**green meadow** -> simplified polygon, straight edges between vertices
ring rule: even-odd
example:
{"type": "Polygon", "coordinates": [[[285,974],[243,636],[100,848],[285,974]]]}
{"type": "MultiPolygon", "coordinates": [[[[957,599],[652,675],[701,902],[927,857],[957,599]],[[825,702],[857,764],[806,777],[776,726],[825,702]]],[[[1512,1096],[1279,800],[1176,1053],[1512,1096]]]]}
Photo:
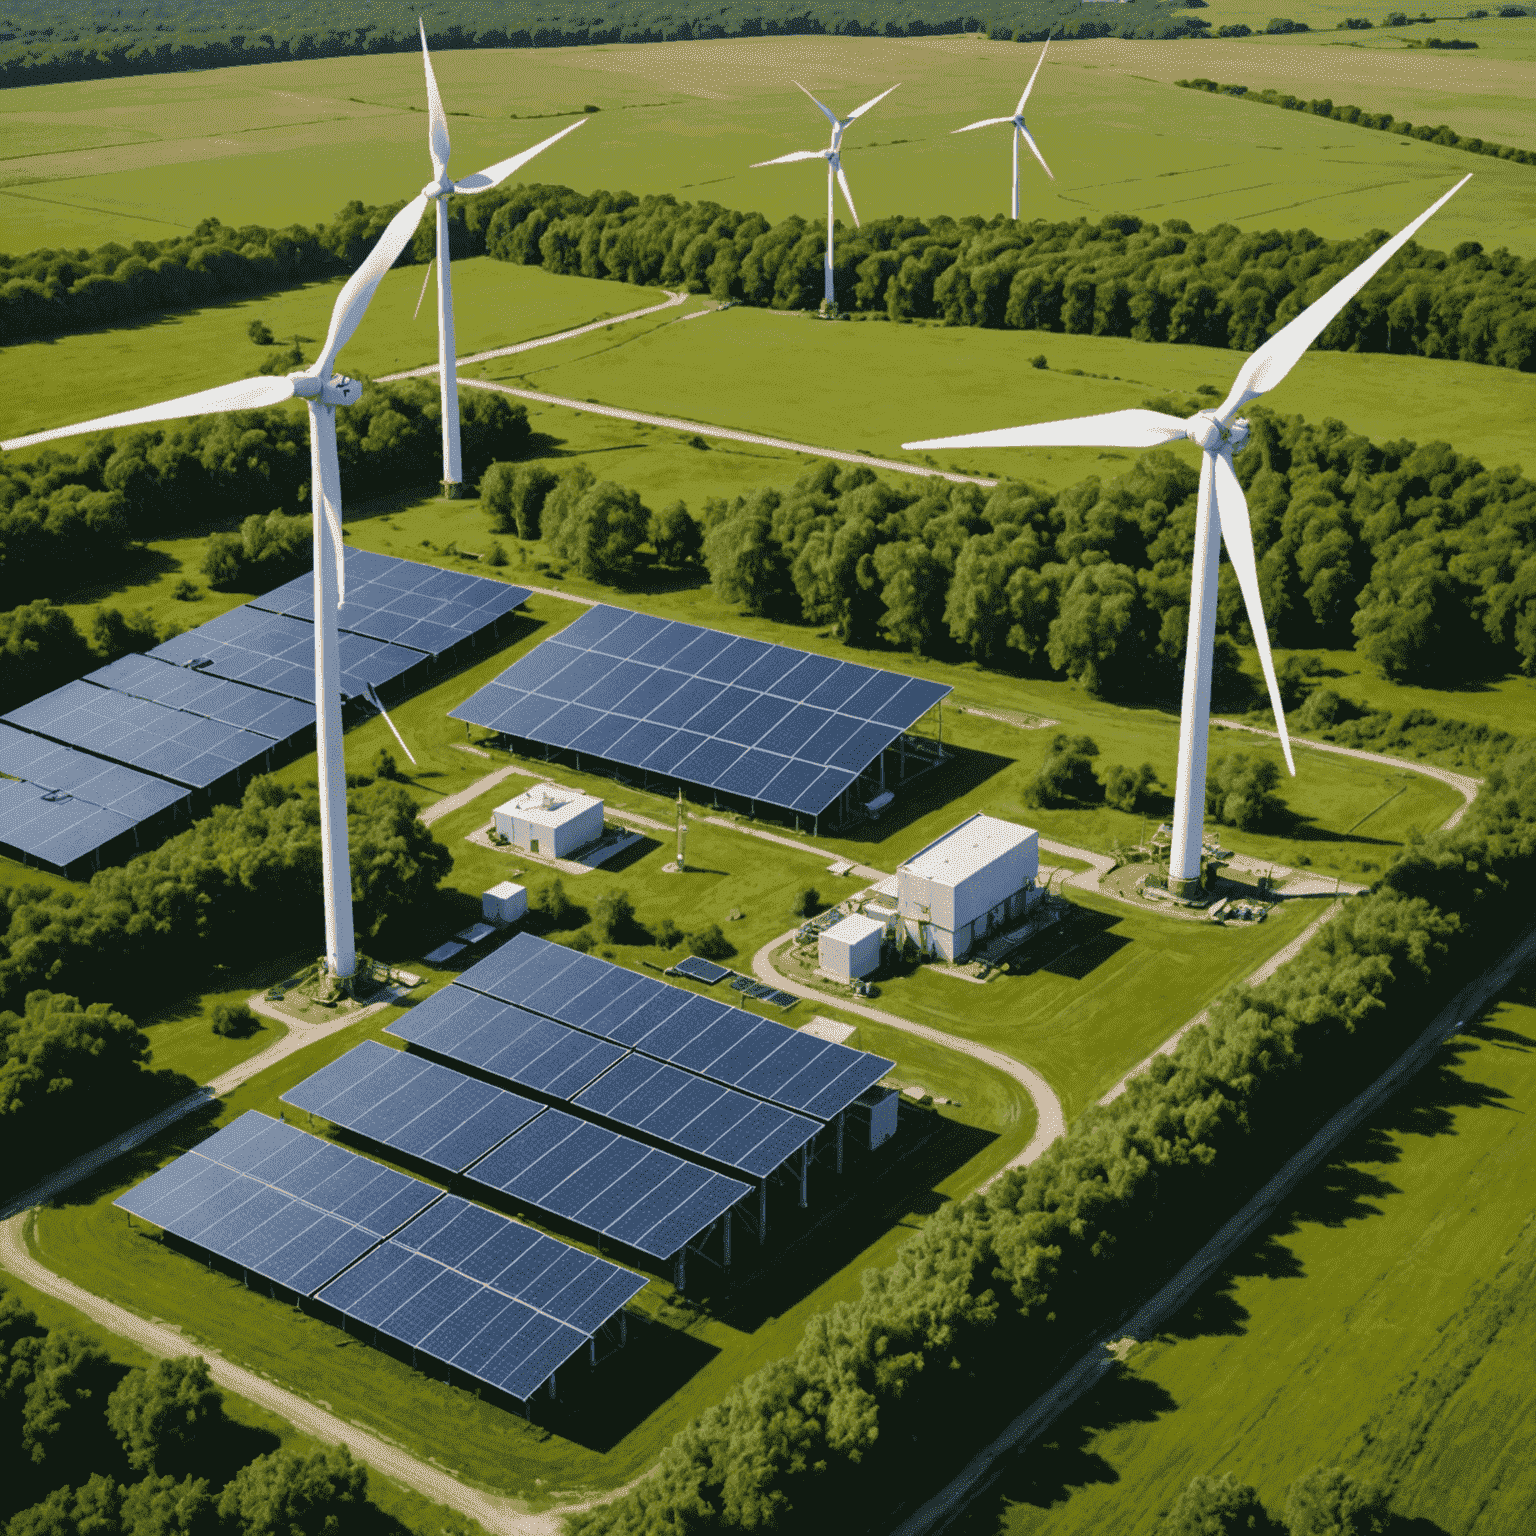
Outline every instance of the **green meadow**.
{"type": "MultiPolygon", "coordinates": [[[[862,216],[997,213],[1007,210],[1010,150],[1002,133],[950,137],[960,125],[1010,108],[1034,64],[1036,49],[973,36],[916,40],[795,38],[521,51],[443,52],[435,66],[449,111],[459,175],[508,156],[596,106],[588,126],[541,157],[530,174],[537,180],[702,198],[768,215],[821,217],[824,181],[813,166],[750,167],[790,149],[822,146],[826,124],[792,84],[797,78],[842,112],[900,81],[901,88],[849,134],[846,165],[862,216]]],[[[325,221],[352,197],[379,204],[412,196],[428,174],[421,61],[406,54],[11,89],[0,112],[0,250],[172,236],[211,214],[233,224],[325,221]]],[[[1212,44],[1089,42],[1057,45],[1032,99],[1030,123],[1056,179],[1026,168],[1024,216],[1060,219],[1120,212],[1250,228],[1307,226],[1330,238],[1399,226],[1469,169],[1478,177],[1438,222],[1431,243],[1444,250],[1469,238],[1530,253],[1536,182],[1531,168],[1174,88],[1169,80],[1198,73],[1249,82],[1244,61],[1307,59],[1273,66],[1297,81],[1327,79],[1332,59],[1360,60],[1332,35],[1212,44]]],[[[1531,24],[1475,23],[1493,47],[1468,56],[1406,52],[1407,33],[1341,35],[1401,54],[1381,73],[1383,100],[1358,100],[1360,107],[1438,114],[1448,69],[1485,108],[1475,119],[1444,118],[1460,131],[1529,147],[1536,139],[1530,96],[1531,24]]]]}
{"type": "Polygon", "coordinates": [[[1257,1487],[1271,1513],[1280,1514],[1289,1482],[1320,1463],[1384,1482],[1399,1529],[1427,1535],[1500,1536],[1528,1529],[1536,1483],[1527,1449],[1536,1415],[1530,1360],[1536,1341],[1531,1295],[1536,1272],[1536,1229],[1528,1173],[1536,1142],[1536,1000],[1528,970],[1523,983],[1459,1032],[1432,1063],[1299,1187],[1281,1215],[1253,1238],[1157,1337],[1138,1342],[1115,1373],[1065,1413],[956,1527],[967,1536],[1068,1536],[1111,1529],[1126,1536],[1148,1536],[1193,1475],[1229,1473],[1257,1487]]]}

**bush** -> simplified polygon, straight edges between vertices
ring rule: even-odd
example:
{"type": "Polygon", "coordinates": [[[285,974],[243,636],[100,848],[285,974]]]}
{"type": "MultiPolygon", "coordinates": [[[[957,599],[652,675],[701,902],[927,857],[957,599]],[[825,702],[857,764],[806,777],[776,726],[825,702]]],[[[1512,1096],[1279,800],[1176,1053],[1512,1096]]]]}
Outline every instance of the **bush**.
{"type": "Polygon", "coordinates": [[[492,530],[498,533],[510,533],[527,540],[539,539],[541,532],[541,514],[549,492],[556,485],[557,477],[542,464],[495,462],[490,465],[480,479],[479,492],[481,503],[490,514],[492,530]]]}
{"type": "Polygon", "coordinates": [[[572,925],[578,909],[568,896],[561,880],[557,877],[533,892],[529,899],[529,910],[540,917],[548,928],[558,930],[572,925]]]}
{"type": "Polygon", "coordinates": [[[400,779],[401,775],[397,760],[387,748],[380,748],[370,763],[370,773],[373,778],[392,782],[400,779]]]}
{"type": "Polygon", "coordinates": [[[260,1024],[247,1004],[216,1003],[211,1010],[211,1026],[213,1033],[222,1037],[244,1038],[255,1032],[260,1024]]]}
{"type": "Polygon", "coordinates": [[[1285,1508],[1285,1520],[1290,1536],[1379,1536],[1388,1529],[1388,1512],[1385,1497],[1378,1488],[1361,1481],[1339,1467],[1318,1466],[1297,1479],[1288,1490],[1285,1508]]]}
{"type": "Polygon", "coordinates": [[[238,1529],[242,1536],[297,1536],[301,1533],[337,1534],[356,1530],[366,1515],[368,1476],[366,1467],[352,1459],[345,1446],[336,1446],[306,1454],[286,1449],[258,1458],[241,1469],[221,1491],[217,1513],[228,1529],[238,1529]]]}
{"type": "Polygon", "coordinates": [[[675,947],[684,940],[685,935],[670,916],[662,918],[657,930],[656,943],[661,947],[669,950],[675,947]]]}
{"type": "Polygon", "coordinates": [[[1274,825],[1284,814],[1285,804],[1276,792],[1280,779],[1280,768],[1270,759],[1249,759],[1243,752],[1219,755],[1208,769],[1205,795],[1206,815],[1214,821],[1246,831],[1274,825]]]}
{"type": "Polygon", "coordinates": [[[313,532],[312,519],[307,515],[289,516],[275,510],[265,515],[253,514],[242,521],[239,533],[217,533],[208,541],[201,568],[210,585],[220,590],[266,591],[311,568],[313,532]]]}
{"type": "Polygon", "coordinates": [[[708,960],[721,961],[735,955],[735,948],[724,934],[718,923],[713,923],[687,936],[687,941],[693,954],[708,960]]]}
{"type": "Polygon", "coordinates": [[[648,526],[647,537],[662,564],[679,567],[697,564],[702,552],[703,531],[688,511],[683,500],[677,500],[662,510],[651,514],[648,526]]]}
{"type": "Polygon", "coordinates": [[[1156,783],[1157,775],[1151,764],[1145,762],[1136,770],[1124,765],[1115,765],[1107,769],[1102,779],[1105,802],[1111,807],[1126,812],[1134,812],[1141,804],[1148,790],[1156,783]]]}
{"type": "Polygon", "coordinates": [[[793,900],[792,909],[795,915],[808,918],[814,916],[821,911],[823,905],[819,892],[813,887],[805,887],[797,891],[793,900]]]}
{"type": "Polygon", "coordinates": [[[257,346],[266,347],[274,344],[274,335],[270,328],[261,320],[252,320],[247,327],[248,338],[257,346]]]}
{"type": "Polygon", "coordinates": [[[1103,790],[1093,771],[1092,760],[1100,752],[1095,742],[1085,735],[1073,736],[1058,732],[1051,740],[1045,760],[1030,783],[1028,798],[1036,805],[1053,806],[1071,803],[1090,803],[1102,798],[1103,790]]]}
{"type": "Polygon", "coordinates": [[[594,923],[597,934],[607,942],[622,942],[635,928],[635,908],[627,892],[622,890],[608,889],[598,898],[593,909],[594,923]]]}
{"type": "Polygon", "coordinates": [[[1156,1536],[1241,1536],[1267,1536],[1271,1525],[1255,1488],[1238,1482],[1230,1473],[1219,1476],[1198,1475],[1192,1479],[1158,1527],[1156,1536]]]}
{"type": "Polygon", "coordinates": [[[150,1369],[131,1369],[106,1401],[106,1422],[122,1444],[129,1465],[137,1470],[161,1471],[172,1465],[190,1464],[197,1440],[222,1414],[222,1395],[210,1379],[206,1360],[190,1355],[158,1360],[150,1369]]]}
{"type": "Polygon", "coordinates": [[[508,561],[504,546],[499,541],[493,541],[487,554],[486,559],[487,565],[492,568],[501,568],[506,566],[508,561]]]}

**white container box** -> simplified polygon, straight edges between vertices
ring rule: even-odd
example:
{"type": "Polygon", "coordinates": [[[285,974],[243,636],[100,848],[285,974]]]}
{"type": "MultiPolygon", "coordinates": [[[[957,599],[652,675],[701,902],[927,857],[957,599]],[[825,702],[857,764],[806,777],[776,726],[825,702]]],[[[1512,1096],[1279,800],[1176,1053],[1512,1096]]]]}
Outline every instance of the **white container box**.
{"type": "Polygon", "coordinates": [[[482,914],[487,922],[512,923],[523,917],[527,909],[527,893],[523,886],[509,881],[502,882],[482,894],[482,914]]]}
{"type": "Polygon", "coordinates": [[[877,969],[880,959],[881,942],[885,932],[885,924],[860,915],[851,915],[822,932],[819,937],[818,962],[821,970],[835,979],[849,981],[863,977],[877,969]]]}

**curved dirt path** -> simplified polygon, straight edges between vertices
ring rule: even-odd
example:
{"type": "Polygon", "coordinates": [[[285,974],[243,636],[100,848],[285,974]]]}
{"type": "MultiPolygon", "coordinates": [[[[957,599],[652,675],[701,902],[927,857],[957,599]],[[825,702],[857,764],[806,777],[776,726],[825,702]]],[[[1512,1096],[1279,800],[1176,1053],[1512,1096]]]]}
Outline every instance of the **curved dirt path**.
{"type": "MultiPolygon", "coordinates": [[[[1463,798],[1463,804],[1441,826],[1440,830],[1450,830],[1458,824],[1470,807],[1482,780],[1437,766],[1316,740],[1291,736],[1292,745],[1348,757],[1384,766],[1405,770],[1436,779],[1457,790],[1463,798]]],[[[1212,725],[1245,731],[1279,740],[1277,731],[1229,719],[1212,719],[1212,725]]]]}

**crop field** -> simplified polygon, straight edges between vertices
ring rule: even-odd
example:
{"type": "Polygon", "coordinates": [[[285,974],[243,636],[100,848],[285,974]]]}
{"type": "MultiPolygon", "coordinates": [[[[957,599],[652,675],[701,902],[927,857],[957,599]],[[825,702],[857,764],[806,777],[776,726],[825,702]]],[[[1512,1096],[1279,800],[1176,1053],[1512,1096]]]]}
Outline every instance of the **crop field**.
{"type": "Polygon", "coordinates": [[[1192,1475],[1229,1473],[1257,1487],[1271,1513],[1280,1513],[1287,1484],[1316,1464],[1337,1465],[1386,1483],[1403,1531],[1493,1536],[1526,1529],[1536,1493],[1528,1447],[1536,1420],[1536,1393],[1528,1363],[1536,1346],[1536,1237],[1527,1172],[1536,1149],[1536,997],[1528,973],[1499,1003],[1460,1031],[1432,1064],[1297,1191],[1285,1214],[1256,1236],[1158,1337],[1139,1342],[1117,1372],[1066,1414],[958,1528],[970,1536],[1064,1536],[1113,1529],[1128,1536],[1147,1536],[1192,1475]]]}
{"type": "MultiPolygon", "coordinates": [[[[1469,237],[1529,254],[1536,193],[1532,168],[1175,88],[1169,80],[1199,73],[1261,85],[1266,60],[1285,81],[1326,80],[1335,58],[1347,60],[1335,98],[1367,88],[1375,63],[1387,98],[1354,104],[1439,121],[1448,86],[1482,104],[1472,120],[1443,115],[1459,131],[1528,147],[1536,144],[1529,80],[1534,31],[1528,21],[1470,23],[1489,48],[1470,55],[1407,54],[1403,41],[1444,27],[1347,36],[1254,39],[1235,44],[1062,43],[1032,98],[1030,124],[1057,179],[1027,168],[1024,217],[1072,218],[1118,212],[1251,228],[1307,226],[1330,238],[1400,224],[1468,169],[1478,178],[1437,223],[1432,243],[1444,250],[1469,237]],[[1371,39],[1369,60],[1347,50],[1361,35],[1371,39]]],[[[897,82],[902,87],[848,138],[848,172],[862,216],[1006,211],[1009,149],[1002,134],[949,137],[954,127],[1010,108],[1034,63],[1035,48],[971,37],[915,40],[794,38],[524,51],[443,53],[436,64],[455,139],[454,167],[461,175],[537,141],[589,106],[600,108],[586,128],[536,162],[537,180],[711,199],[727,206],[820,218],[823,180],[813,166],[749,169],[755,161],[822,143],[826,125],[790,82],[798,78],[842,112],[897,82]]],[[[428,172],[420,60],[404,54],[12,89],[0,114],[0,250],[169,236],[212,214],[231,224],[329,220],[350,197],[377,204],[411,196],[428,172]]],[[[1251,0],[1218,0],[1246,20],[1251,0]]]]}

